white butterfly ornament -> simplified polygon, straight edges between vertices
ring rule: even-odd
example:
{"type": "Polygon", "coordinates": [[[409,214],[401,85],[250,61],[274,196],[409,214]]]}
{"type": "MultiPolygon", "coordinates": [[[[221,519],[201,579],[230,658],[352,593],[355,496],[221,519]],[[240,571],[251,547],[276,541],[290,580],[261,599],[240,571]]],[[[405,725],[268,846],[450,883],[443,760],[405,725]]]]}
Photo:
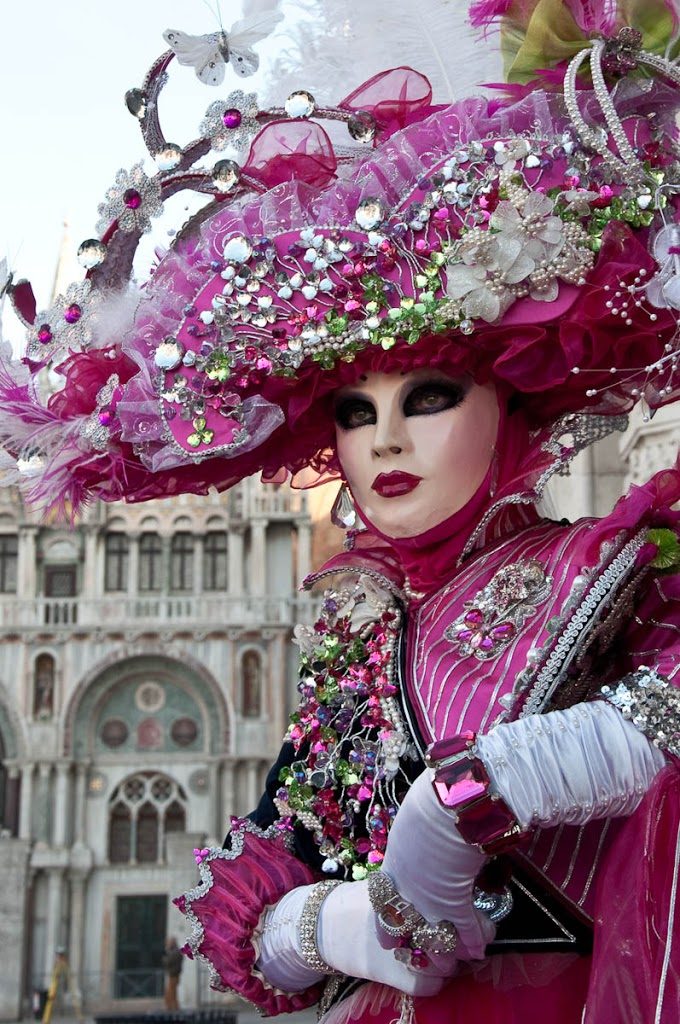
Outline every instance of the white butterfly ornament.
{"type": "Polygon", "coordinates": [[[242,77],[250,76],[258,70],[259,57],[251,47],[267,37],[282,19],[282,13],[270,11],[247,17],[234,23],[229,32],[222,31],[198,36],[191,35],[177,30],[168,30],[163,33],[163,38],[173,50],[179,63],[193,67],[199,80],[207,85],[218,86],[223,82],[227,62],[242,77]]]}

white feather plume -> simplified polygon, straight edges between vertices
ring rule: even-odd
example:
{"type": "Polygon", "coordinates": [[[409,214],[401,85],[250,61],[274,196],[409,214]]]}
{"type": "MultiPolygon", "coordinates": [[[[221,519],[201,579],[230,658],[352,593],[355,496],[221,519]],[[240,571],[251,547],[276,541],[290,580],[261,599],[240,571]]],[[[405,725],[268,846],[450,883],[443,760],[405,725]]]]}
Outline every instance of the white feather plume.
{"type": "Polygon", "coordinates": [[[283,7],[289,44],[274,63],[268,77],[266,100],[275,104],[296,88],[307,88],[321,103],[334,103],[378,72],[406,64],[426,74],[432,83],[435,102],[450,102],[477,91],[481,82],[502,81],[502,66],[497,37],[481,38],[469,25],[467,0],[383,0],[289,0],[283,7]]]}

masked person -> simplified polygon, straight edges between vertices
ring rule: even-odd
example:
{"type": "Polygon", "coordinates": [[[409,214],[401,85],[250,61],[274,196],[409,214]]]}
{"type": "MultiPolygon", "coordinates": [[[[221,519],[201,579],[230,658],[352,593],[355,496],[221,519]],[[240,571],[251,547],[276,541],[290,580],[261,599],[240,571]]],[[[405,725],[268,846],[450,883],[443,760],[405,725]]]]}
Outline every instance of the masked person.
{"type": "MultiPolygon", "coordinates": [[[[479,20],[502,13],[521,82],[508,99],[474,99],[434,108],[424,78],[406,67],[377,76],[330,112],[372,147],[352,161],[335,154],[308,95],[306,111],[286,122],[264,112],[244,166],[223,162],[213,178],[229,195],[184,229],[149,281],[122,344],[107,334],[63,362],[64,384],[40,419],[26,382],[3,383],[9,414],[4,444],[16,452],[29,441],[40,454],[28,493],[77,505],[85,494],[134,500],[231,485],[252,472],[298,485],[342,481],[334,518],[348,527],[346,548],[309,581],[329,586],[318,623],[295,632],[301,653],[300,702],[257,810],[233,824],[224,848],[198,851],[200,884],[176,901],[193,927],[187,950],[210,965],[214,985],[235,990],[268,1014],[290,1012],[320,1001],[329,1021],[525,1021],[676,1020],[679,954],[673,911],[679,864],[678,515],[680,472],[673,466],[624,496],[609,516],[569,524],[543,518],[537,509],[545,486],[589,443],[624,425],[627,409],[671,403],[678,393],[676,129],[680,76],[657,32],[648,51],[632,10],[564,4],[558,24],[575,38],[546,32],[546,4],[475,4],[479,20]],[[532,77],[557,61],[537,87],[532,77]]],[[[122,180],[105,213],[116,216],[92,281],[103,290],[121,232],[141,229],[156,195],[147,180],[122,180]]],[[[37,317],[28,360],[64,343],[51,320],[37,317]]],[[[675,11],[660,4],[656,25],[674,26],[675,11]]],[[[177,180],[163,177],[156,187],[170,193],[177,180]]]]}

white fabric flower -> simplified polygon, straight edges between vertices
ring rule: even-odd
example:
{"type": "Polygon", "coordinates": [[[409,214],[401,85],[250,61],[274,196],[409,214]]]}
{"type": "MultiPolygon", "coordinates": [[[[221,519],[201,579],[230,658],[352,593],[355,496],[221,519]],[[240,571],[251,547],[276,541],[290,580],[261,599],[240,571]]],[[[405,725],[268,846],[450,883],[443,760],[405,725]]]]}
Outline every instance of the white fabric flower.
{"type": "Polygon", "coordinates": [[[525,138],[517,137],[505,141],[501,141],[494,143],[494,147],[495,154],[494,159],[496,164],[502,167],[509,166],[513,168],[518,160],[524,159],[531,152],[531,147],[529,143],[525,138]]]}

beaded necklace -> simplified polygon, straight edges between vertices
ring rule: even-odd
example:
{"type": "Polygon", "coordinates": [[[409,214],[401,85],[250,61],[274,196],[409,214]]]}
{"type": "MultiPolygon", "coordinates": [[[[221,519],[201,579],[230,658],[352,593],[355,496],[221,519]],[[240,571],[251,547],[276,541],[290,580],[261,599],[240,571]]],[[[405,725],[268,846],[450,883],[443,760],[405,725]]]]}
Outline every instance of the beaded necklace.
{"type": "Polygon", "coordinates": [[[345,876],[358,880],[381,867],[389,828],[410,783],[399,761],[403,757],[417,760],[418,754],[410,739],[396,696],[396,650],[403,617],[398,603],[364,575],[352,589],[325,593],[321,616],[312,628],[298,627],[295,634],[302,650],[299,685],[300,703],[291,720],[286,739],[292,742],[300,758],[281,770],[275,802],[280,814],[310,831],[324,858],[322,870],[331,874],[343,869],[345,876]],[[357,617],[363,616],[365,622],[357,628],[357,617]]]}

